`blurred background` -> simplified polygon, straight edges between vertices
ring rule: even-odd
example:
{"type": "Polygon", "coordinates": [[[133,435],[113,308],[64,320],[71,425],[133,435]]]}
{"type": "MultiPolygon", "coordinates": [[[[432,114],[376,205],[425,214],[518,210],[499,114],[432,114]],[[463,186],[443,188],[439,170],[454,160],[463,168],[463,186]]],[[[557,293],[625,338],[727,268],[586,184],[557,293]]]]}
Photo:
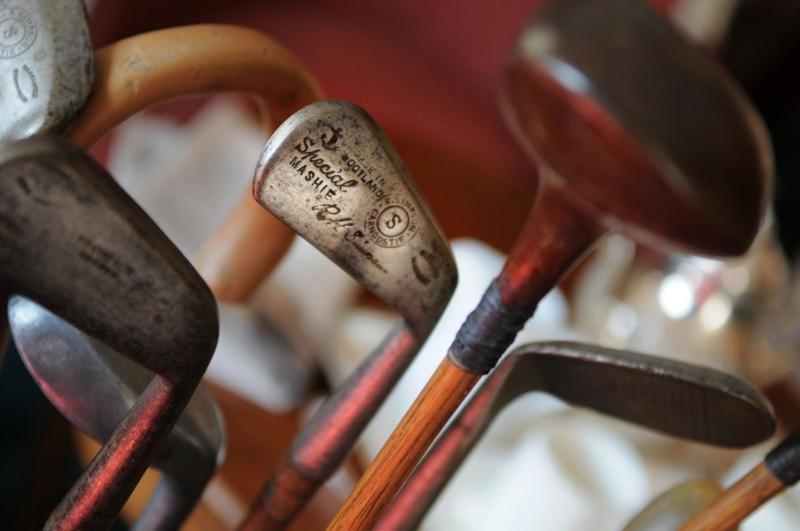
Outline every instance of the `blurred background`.
{"type": "MultiPolygon", "coordinates": [[[[320,493],[292,529],[322,529],[433,370],[461,322],[500,267],[534,199],[537,175],[503,124],[498,109],[498,89],[505,61],[523,24],[537,9],[538,0],[509,0],[491,5],[453,0],[312,1],[98,0],[89,3],[95,47],[153,29],[205,22],[240,24],[266,32],[292,51],[317,78],[327,96],[357,102],[379,122],[406,163],[453,244],[461,278],[457,293],[424,350],[367,430],[347,466],[320,493]]],[[[757,105],[772,135],[777,171],[774,206],[755,246],[745,258],[728,262],[658,253],[618,236],[608,237],[548,298],[517,340],[576,338],[697,362],[740,375],[766,392],[776,407],[782,430],[800,427],[800,374],[798,370],[800,292],[795,265],[800,246],[797,121],[800,116],[797,58],[800,47],[800,5],[762,0],[662,0],[652,3],[730,70],[757,105]]],[[[310,246],[297,239],[287,259],[257,293],[245,315],[222,314],[222,338],[206,380],[224,411],[228,433],[227,458],[185,529],[229,529],[234,526],[310,411],[386,335],[396,317],[310,246]]],[[[466,462],[425,522],[425,529],[529,529],[619,529],[655,495],[687,479],[704,478],[728,485],[762,457],[775,441],[742,453],[672,440],[574,409],[543,396],[526,396],[506,410],[466,462]]],[[[251,101],[233,96],[166,104],[129,120],[92,151],[191,259],[247,188],[264,142],[251,101]]],[[[33,384],[12,345],[0,376],[0,529],[39,529],[98,447],[70,427],[33,384]]],[[[800,520],[800,494],[790,491],[742,525],[745,530],[796,529],[800,520]]],[[[132,518],[157,479],[150,473],[125,511],[132,518]]]]}

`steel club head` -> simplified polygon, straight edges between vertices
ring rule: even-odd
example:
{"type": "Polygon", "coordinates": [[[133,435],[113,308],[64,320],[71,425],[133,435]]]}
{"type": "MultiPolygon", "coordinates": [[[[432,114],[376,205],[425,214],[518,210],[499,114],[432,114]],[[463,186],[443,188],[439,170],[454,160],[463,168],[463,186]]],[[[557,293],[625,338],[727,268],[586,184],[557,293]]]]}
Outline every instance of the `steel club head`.
{"type": "Polygon", "coordinates": [[[67,129],[86,102],[91,92],[94,80],[94,49],[91,42],[83,0],[0,0],[0,107],[3,111],[0,120],[0,139],[23,139],[39,133],[61,134],[67,129]]]}
{"type": "Polygon", "coordinates": [[[743,447],[763,441],[774,432],[775,424],[771,406],[760,393],[739,379],[714,370],[658,357],[578,343],[565,342],[531,343],[514,351],[501,362],[437,441],[383,515],[381,529],[415,529],[447,482],[496,415],[514,399],[528,392],[544,392],[575,406],[586,408],[673,436],[726,447],[743,447]]]}
{"type": "Polygon", "coordinates": [[[688,42],[671,24],[644,3],[621,0],[562,0],[546,2],[521,33],[506,79],[505,114],[524,146],[555,172],[546,176],[585,204],[607,225],[642,239],[663,241],[704,254],[740,254],[750,246],[771,192],[772,164],[770,142],[759,116],[731,78],[710,57],[688,42]]]}
{"type": "MultiPolygon", "coordinates": [[[[15,343],[24,363],[37,384],[56,408],[83,432],[102,443],[106,442],[153,378],[153,373],[86,335],[33,301],[15,295],[9,302],[9,323],[15,343]]],[[[162,492],[172,503],[166,512],[152,510],[144,513],[151,516],[150,524],[159,529],[176,529],[193,508],[224,455],[225,436],[222,414],[211,394],[200,384],[178,421],[159,447],[152,464],[170,478],[163,480],[167,493],[162,492]]],[[[150,507],[158,506],[161,502],[153,498],[150,507]]]]}
{"type": "Polygon", "coordinates": [[[328,100],[308,105],[290,117],[272,135],[258,164],[253,195],[266,208],[359,281],[363,286],[401,314],[411,327],[423,334],[432,328],[450,297],[457,277],[454,261],[444,236],[425,202],[417,191],[403,163],[378,126],[362,108],[348,102],[328,100]]]}
{"type": "Polygon", "coordinates": [[[199,381],[215,348],[218,331],[216,304],[209,290],[188,262],[143,211],[122,190],[89,156],[59,140],[42,136],[0,145],[0,240],[4,252],[0,256],[0,293],[18,294],[34,300],[88,334],[153,371],[156,376],[49,520],[47,528],[64,527],[86,528],[109,526],[150,462],[160,440],[170,431],[199,381]]]}

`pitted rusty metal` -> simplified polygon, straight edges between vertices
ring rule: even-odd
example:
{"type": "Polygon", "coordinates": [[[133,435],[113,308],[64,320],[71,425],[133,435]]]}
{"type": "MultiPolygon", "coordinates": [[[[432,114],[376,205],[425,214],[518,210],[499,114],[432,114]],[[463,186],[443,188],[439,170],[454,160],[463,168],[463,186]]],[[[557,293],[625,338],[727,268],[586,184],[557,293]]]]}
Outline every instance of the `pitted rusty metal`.
{"type": "Polygon", "coordinates": [[[254,188],[254,195],[259,202],[344,269],[368,289],[399,312],[415,330],[423,334],[432,327],[452,294],[457,278],[455,263],[444,236],[425,201],[417,191],[403,163],[378,126],[362,108],[343,101],[325,101],[312,104],[295,113],[278,128],[269,141],[259,163],[254,188]]]}
{"type": "Polygon", "coordinates": [[[84,4],[81,0],[0,0],[0,107],[2,114],[0,121],[0,138],[5,140],[26,138],[39,133],[63,134],[83,107],[91,93],[94,80],[94,49],[91,42],[84,4]]]}
{"type": "Polygon", "coordinates": [[[152,370],[173,380],[183,380],[203,371],[214,349],[218,328],[215,300],[205,284],[189,263],[136,203],[87,155],[59,140],[41,137],[0,145],[0,278],[0,292],[19,294],[35,300],[87,333],[152,370]]]}

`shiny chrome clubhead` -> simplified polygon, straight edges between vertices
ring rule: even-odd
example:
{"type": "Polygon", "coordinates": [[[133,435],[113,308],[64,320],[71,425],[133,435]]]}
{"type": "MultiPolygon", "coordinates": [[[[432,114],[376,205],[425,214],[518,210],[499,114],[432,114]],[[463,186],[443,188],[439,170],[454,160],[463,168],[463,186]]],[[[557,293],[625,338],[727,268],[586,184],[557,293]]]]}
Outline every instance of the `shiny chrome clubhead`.
{"type": "Polygon", "coordinates": [[[551,0],[544,5],[522,32],[507,76],[506,115],[525,147],[555,172],[563,188],[575,194],[612,228],[706,254],[740,254],[750,247],[771,193],[772,157],[768,136],[760,118],[736,84],[707,54],[688,43],[671,25],[643,2],[624,0],[551,0]]]}
{"type": "Polygon", "coordinates": [[[68,128],[89,97],[94,81],[94,49],[91,42],[83,0],[0,0],[0,108],[2,112],[0,119],[0,138],[5,140],[26,138],[39,133],[61,134],[68,128]]]}
{"type": "MultiPolygon", "coordinates": [[[[123,420],[152,379],[154,374],[79,331],[35,302],[16,296],[9,301],[9,323],[15,343],[23,361],[37,384],[55,407],[73,424],[100,443],[107,442],[114,430],[123,420]]],[[[201,385],[197,389],[181,417],[159,447],[152,463],[171,479],[165,483],[170,501],[181,500],[168,509],[179,513],[165,519],[182,521],[194,505],[223,458],[225,437],[222,414],[210,393],[201,385]]]]}
{"type": "Polygon", "coordinates": [[[344,101],[324,101],[312,104],[295,113],[278,128],[269,141],[259,163],[254,184],[254,195],[259,202],[402,315],[418,331],[432,328],[450,297],[457,278],[455,264],[444,236],[397,154],[377,125],[362,108],[344,101]]]}
{"type": "Polygon", "coordinates": [[[90,157],[59,140],[38,137],[0,145],[0,292],[21,295],[35,300],[82,330],[158,373],[176,381],[194,373],[199,378],[215,345],[218,329],[215,301],[207,287],[188,262],[149,218],[90,157]]]}

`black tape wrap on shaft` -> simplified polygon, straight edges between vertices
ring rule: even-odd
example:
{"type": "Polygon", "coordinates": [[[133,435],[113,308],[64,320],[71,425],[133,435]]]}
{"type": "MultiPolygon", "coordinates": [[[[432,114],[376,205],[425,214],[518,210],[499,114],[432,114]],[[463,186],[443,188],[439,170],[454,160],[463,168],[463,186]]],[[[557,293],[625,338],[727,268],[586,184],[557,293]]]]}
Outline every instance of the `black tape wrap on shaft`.
{"type": "Polygon", "coordinates": [[[800,430],[797,430],[785,439],[775,448],[767,454],[765,461],[767,466],[774,476],[787,486],[791,486],[800,481],[800,430]]]}
{"type": "Polygon", "coordinates": [[[463,369],[476,374],[486,374],[493,369],[502,355],[514,340],[516,336],[535,310],[535,305],[529,308],[517,308],[506,305],[502,300],[497,285],[498,281],[496,278],[484,294],[479,304],[470,314],[462,325],[449,351],[450,360],[463,369]]]}

